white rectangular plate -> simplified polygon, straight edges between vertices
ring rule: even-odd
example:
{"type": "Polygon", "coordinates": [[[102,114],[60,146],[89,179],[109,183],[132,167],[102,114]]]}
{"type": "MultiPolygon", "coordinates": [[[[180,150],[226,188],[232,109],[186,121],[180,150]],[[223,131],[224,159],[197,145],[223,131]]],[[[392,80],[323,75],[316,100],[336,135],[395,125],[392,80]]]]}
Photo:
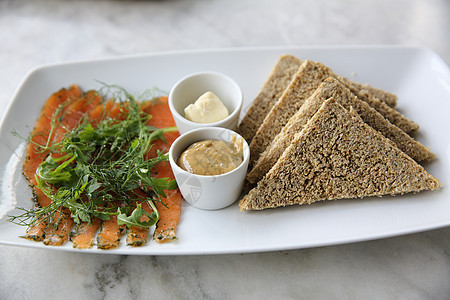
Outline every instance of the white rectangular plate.
{"type": "MultiPolygon", "coordinates": [[[[190,73],[200,71],[216,71],[225,73],[236,80],[241,86],[245,95],[244,113],[262,86],[279,56],[283,54],[292,54],[303,59],[317,60],[332,68],[335,72],[353,80],[390,91],[398,95],[398,109],[421,126],[416,138],[431,149],[438,157],[423,166],[444,184],[450,182],[450,74],[448,66],[432,51],[420,48],[390,47],[277,47],[173,52],[50,65],[37,68],[28,74],[18,89],[8,108],[0,128],[0,172],[1,187],[0,210],[9,210],[8,214],[17,214],[11,207],[31,207],[31,192],[21,174],[23,153],[20,149],[23,142],[10,133],[13,129],[24,136],[29,134],[44,102],[50,94],[59,89],[77,82],[84,90],[101,87],[97,80],[112,84],[117,84],[136,94],[154,86],[168,91],[177,80],[190,73]]],[[[450,190],[444,186],[441,190],[393,197],[330,201],[304,206],[296,206],[257,212],[240,212],[237,203],[226,209],[215,211],[202,211],[184,204],[178,231],[179,240],[162,245],[152,242],[141,248],[126,247],[124,241],[119,248],[107,251],[94,249],[84,250],[73,250],[70,242],[60,247],[52,247],[19,238],[26,228],[7,222],[5,216],[0,221],[0,244],[94,253],[149,255],[177,255],[239,253],[294,249],[368,240],[428,230],[450,225],[450,190]]]]}

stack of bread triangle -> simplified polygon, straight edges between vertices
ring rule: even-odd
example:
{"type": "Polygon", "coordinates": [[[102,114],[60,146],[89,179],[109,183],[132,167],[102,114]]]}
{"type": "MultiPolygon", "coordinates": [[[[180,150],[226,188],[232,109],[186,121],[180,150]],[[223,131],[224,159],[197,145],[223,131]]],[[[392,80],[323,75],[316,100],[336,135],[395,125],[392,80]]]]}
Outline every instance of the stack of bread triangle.
{"type": "Polygon", "coordinates": [[[292,70],[285,76],[291,78],[290,83],[276,81],[277,76],[270,76],[262,91],[266,88],[265,94],[279,95],[278,100],[264,101],[260,93],[258,103],[264,103],[264,109],[259,110],[259,104],[254,103],[238,129],[245,128],[247,139],[251,141],[250,146],[252,159],[247,179],[250,190],[239,203],[240,210],[257,210],[295,204],[311,203],[322,200],[401,194],[438,189],[440,185],[438,180],[426,172],[418,162],[433,159],[434,153],[407,134],[418,129],[418,125],[405,117],[393,108],[397,101],[395,95],[369,86],[356,83],[334,73],[327,67],[317,62],[299,60],[295,60],[290,56],[282,56],[274,69],[282,73],[278,63],[287,57],[299,67],[293,75],[292,70]],[[271,93],[267,91],[267,86],[285,87],[283,92],[271,93]],[[246,126],[247,120],[255,120],[259,118],[259,126],[246,126]],[[257,118],[250,116],[254,114],[265,114],[257,118]]]}
{"type": "MultiPolygon", "coordinates": [[[[336,74],[329,68],[320,63],[308,60],[304,60],[295,74],[291,76],[291,80],[277,101],[273,102],[269,110],[269,103],[265,103],[264,110],[260,109],[259,101],[253,103],[240,125],[239,129],[241,134],[241,128],[245,128],[249,119],[257,119],[252,115],[259,115],[260,122],[259,127],[250,134],[247,131],[244,136],[250,144],[251,159],[250,163],[251,167],[255,161],[266,148],[271,140],[278,134],[289,119],[303,104],[314,92],[325,79],[330,78],[334,78],[358,95],[360,99],[366,102],[392,123],[406,132],[411,132],[417,130],[419,126],[413,121],[408,119],[390,106],[396,105],[396,98],[393,94],[376,89],[367,85],[358,84],[336,74]],[[383,96],[384,102],[373,95],[383,96]]],[[[272,81],[276,78],[271,77],[272,81]]],[[[257,100],[261,99],[259,95],[257,100]]],[[[263,90],[267,90],[267,86],[263,90]]]]}

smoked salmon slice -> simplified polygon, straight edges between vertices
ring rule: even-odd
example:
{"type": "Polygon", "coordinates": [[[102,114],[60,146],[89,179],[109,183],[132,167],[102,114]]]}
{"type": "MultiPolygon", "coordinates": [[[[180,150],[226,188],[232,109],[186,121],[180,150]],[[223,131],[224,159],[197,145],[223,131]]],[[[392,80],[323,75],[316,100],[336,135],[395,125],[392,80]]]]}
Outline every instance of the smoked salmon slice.
{"type": "Polygon", "coordinates": [[[70,217],[70,213],[68,209],[62,209],[62,212],[56,212],[52,217],[45,229],[45,238],[42,242],[46,245],[56,246],[60,246],[64,244],[67,240],[70,232],[74,223],[72,218],[70,217]]]}
{"type": "MultiPolygon", "coordinates": [[[[102,101],[102,97],[95,91],[89,91],[69,104],[64,110],[62,115],[60,118],[60,124],[56,128],[52,142],[54,144],[63,140],[65,134],[74,128],[78,126],[83,117],[91,110],[95,108],[102,101]]],[[[45,229],[46,238],[44,240],[44,244],[51,245],[60,245],[68,240],[70,232],[74,223],[73,219],[70,216],[70,212],[67,208],[64,214],[60,214],[58,221],[59,226],[55,229],[55,224],[51,222],[46,226],[50,229],[45,229]]],[[[55,157],[60,157],[64,155],[59,153],[51,155],[55,157]]]]}
{"type": "MultiPolygon", "coordinates": [[[[137,247],[142,246],[146,244],[148,240],[149,229],[143,227],[133,226],[129,228],[126,241],[127,245],[130,246],[137,247]]],[[[147,201],[142,202],[143,201],[139,201],[139,203],[141,203],[142,207],[147,213],[152,214],[153,210],[150,206],[147,201]]],[[[144,215],[141,216],[141,221],[145,222],[149,221],[149,220],[148,216],[144,215]]]]}
{"type": "MultiPolygon", "coordinates": [[[[35,174],[38,167],[50,152],[41,147],[42,146],[50,145],[54,135],[52,124],[52,118],[59,119],[63,113],[65,108],[69,105],[69,103],[77,99],[81,96],[81,90],[77,85],[73,85],[68,89],[63,89],[51,95],[45,104],[42,110],[34,128],[30,135],[31,140],[27,148],[27,152],[23,168],[23,173],[32,186],[36,185],[35,174]]],[[[53,124],[53,127],[56,128],[57,124],[53,124]]]]}
{"type": "MultiPolygon", "coordinates": [[[[63,112],[59,126],[56,128],[53,140],[52,141],[53,144],[58,143],[62,141],[66,133],[78,126],[84,117],[88,116],[90,111],[96,108],[103,100],[101,96],[95,91],[88,91],[81,97],[72,102],[63,112]]],[[[61,156],[64,154],[60,154],[56,156],[61,156]]]]}
{"type": "MultiPolygon", "coordinates": [[[[174,190],[166,190],[165,192],[167,197],[161,199],[162,203],[158,202],[155,203],[159,212],[160,218],[156,226],[153,236],[154,240],[161,243],[176,239],[175,231],[180,219],[182,198],[181,193],[178,188],[174,190]]],[[[176,126],[175,122],[168,106],[168,97],[161,97],[157,100],[144,108],[147,113],[153,116],[146,124],[158,128],[172,127],[176,126]]],[[[180,136],[178,131],[164,133],[165,142],[159,139],[155,141],[154,145],[150,151],[149,156],[156,155],[156,151],[168,152],[170,145],[180,136]]],[[[171,168],[169,162],[159,162],[152,170],[152,175],[158,178],[164,178],[175,179],[171,168]]]]}
{"type": "MultiPolygon", "coordinates": [[[[31,139],[30,143],[28,144],[26,157],[23,166],[23,173],[26,178],[34,190],[34,200],[37,205],[43,207],[48,206],[51,201],[42,191],[35,186],[37,183],[35,178],[35,174],[38,167],[43,161],[49,152],[40,146],[48,146],[53,138],[54,129],[58,124],[52,124],[52,120],[58,120],[70,102],[74,101],[80,97],[82,92],[78,85],[72,85],[67,89],[63,88],[49,97],[41,111],[34,128],[30,135],[31,139]]],[[[43,241],[45,234],[45,228],[48,222],[43,218],[41,218],[33,224],[22,238],[31,239],[37,241],[43,241]]]]}
{"type": "Polygon", "coordinates": [[[36,221],[34,225],[33,225],[29,228],[28,229],[25,235],[21,236],[23,238],[32,240],[37,241],[43,241],[45,237],[45,228],[47,227],[48,223],[44,218],[40,218],[40,219],[36,221]]]}
{"type": "Polygon", "coordinates": [[[104,220],[101,226],[100,231],[97,236],[97,248],[105,250],[116,248],[120,245],[120,241],[122,229],[120,227],[117,222],[117,218],[115,215],[111,215],[109,220],[104,220]]]}
{"type": "Polygon", "coordinates": [[[162,198],[163,204],[159,202],[156,202],[156,206],[160,214],[160,218],[156,226],[153,236],[154,240],[160,243],[167,242],[177,238],[176,233],[176,229],[180,219],[181,213],[181,208],[182,198],[181,193],[178,188],[174,190],[166,191],[167,198],[162,198]]]}
{"type": "MultiPolygon", "coordinates": [[[[152,126],[158,128],[175,127],[176,124],[170,111],[168,104],[168,97],[160,97],[154,101],[148,102],[144,102],[141,106],[144,112],[145,112],[153,117],[147,122],[147,126],[152,126]]],[[[153,146],[149,153],[149,157],[155,157],[158,150],[164,153],[168,152],[172,143],[179,137],[179,131],[173,131],[164,133],[164,141],[160,139],[154,141],[153,146]]]]}
{"type": "MultiPolygon", "coordinates": [[[[161,202],[155,201],[155,204],[158,210],[160,219],[157,223],[153,236],[154,241],[161,243],[176,239],[175,231],[181,215],[181,206],[182,198],[178,188],[174,190],[165,190],[166,198],[162,197],[161,202]]],[[[153,117],[145,124],[157,128],[175,127],[176,125],[168,106],[168,97],[160,97],[151,101],[146,101],[141,104],[141,109],[147,114],[153,117]]],[[[164,140],[159,139],[154,141],[152,147],[148,153],[148,157],[155,157],[158,151],[165,153],[169,150],[170,146],[180,134],[175,130],[173,131],[164,133],[164,140]]],[[[136,246],[140,246],[147,243],[148,229],[134,226],[129,229],[127,237],[127,245],[136,246]]],[[[167,178],[171,180],[175,178],[168,162],[160,162],[154,166],[151,172],[152,176],[159,178],[167,178]]],[[[148,204],[142,207],[149,213],[153,212],[148,204]]]]}
{"type": "Polygon", "coordinates": [[[95,217],[91,218],[91,223],[87,222],[83,222],[74,226],[74,230],[70,234],[70,239],[73,243],[73,247],[79,249],[85,249],[92,248],[94,244],[96,234],[102,224],[102,220],[98,218],[95,217]]]}

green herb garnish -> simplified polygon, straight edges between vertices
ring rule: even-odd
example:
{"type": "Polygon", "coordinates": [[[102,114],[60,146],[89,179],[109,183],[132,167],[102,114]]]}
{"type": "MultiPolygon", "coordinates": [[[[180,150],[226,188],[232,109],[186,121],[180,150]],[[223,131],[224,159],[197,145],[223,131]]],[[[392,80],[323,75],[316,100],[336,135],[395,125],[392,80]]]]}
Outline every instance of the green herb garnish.
{"type": "MultiPolygon", "coordinates": [[[[10,221],[18,224],[32,226],[38,220],[46,219],[50,220],[53,215],[64,208],[68,208],[75,223],[91,222],[93,216],[107,221],[111,215],[117,215],[119,225],[150,227],[158,222],[159,214],[154,203],[167,195],[163,191],[174,189],[178,186],[174,180],[151,177],[151,170],[157,163],[168,160],[168,155],[157,150],[157,157],[147,157],[154,140],[165,138],[162,134],[178,130],[174,127],[160,129],[145,125],[152,116],[144,113],[135,98],[124,90],[114,86],[106,86],[115,91],[114,98],[120,101],[126,111],[121,120],[105,118],[93,127],[87,118],[82,118],[78,127],[68,132],[61,142],[53,144],[39,145],[45,151],[49,150],[49,155],[40,165],[36,172],[37,187],[52,200],[48,207],[37,207],[32,210],[20,209],[25,212],[19,216],[10,217],[10,221]],[[146,213],[139,202],[148,201],[153,210],[152,214],[146,213]],[[140,221],[143,215],[148,217],[148,221],[140,221]]],[[[58,120],[52,120],[52,129],[58,120]]],[[[60,117],[58,112],[53,118],[60,117]]]]}

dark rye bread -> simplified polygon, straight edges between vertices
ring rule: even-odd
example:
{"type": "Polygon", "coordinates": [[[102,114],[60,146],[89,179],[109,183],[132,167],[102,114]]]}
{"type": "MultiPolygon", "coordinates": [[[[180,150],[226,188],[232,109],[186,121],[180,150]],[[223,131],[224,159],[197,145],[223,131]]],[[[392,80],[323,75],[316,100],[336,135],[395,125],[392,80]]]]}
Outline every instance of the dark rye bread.
{"type": "Polygon", "coordinates": [[[335,78],[329,77],[319,87],[305,102],[302,106],[291,118],[286,125],[261,155],[247,176],[247,181],[253,184],[262,178],[276,162],[283,152],[290,144],[294,138],[296,133],[300,132],[309,120],[327,99],[333,98],[348,110],[353,107],[359,115],[363,121],[379,132],[384,136],[394,142],[398,148],[417,161],[422,161],[431,159],[435,156],[429,149],[411,137],[396,126],[392,124],[367,103],[359,99],[335,78]]]}
{"type": "Polygon", "coordinates": [[[259,210],[297,204],[310,204],[317,201],[356,198],[372,196],[392,195],[438,189],[440,185],[438,180],[425,171],[423,167],[397,148],[394,144],[361,120],[357,113],[352,109],[348,111],[331,98],[326,101],[284,152],[277,162],[258,184],[239,203],[240,210],[259,210]]]}
{"type": "MultiPolygon", "coordinates": [[[[252,169],[262,152],[266,149],[292,116],[297,112],[307,98],[313,94],[313,93],[326,78],[331,77],[335,78],[347,87],[351,86],[353,90],[364,96],[363,100],[367,100],[368,105],[373,105],[380,113],[394,124],[405,130],[410,131],[418,128],[416,123],[406,118],[398,112],[378,99],[367,94],[367,86],[355,83],[336,74],[328,67],[320,63],[308,60],[305,60],[280,98],[273,106],[249,144],[251,156],[250,161],[250,169],[252,169]],[[359,86],[366,89],[360,91],[356,88],[359,86]]],[[[375,94],[382,94],[380,92],[375,94]]]]}
{"type": "Polygon", "coordinates": [[[290,55],[282,55],[273,68],[267,80],[264,84],[261,90],[246,113],[243,119],[239,124],[238,131],[243,138],[248,142],[250,142],[256,132],[267,114],[284,91],[302,63],[302,60],[290,55]]]}

